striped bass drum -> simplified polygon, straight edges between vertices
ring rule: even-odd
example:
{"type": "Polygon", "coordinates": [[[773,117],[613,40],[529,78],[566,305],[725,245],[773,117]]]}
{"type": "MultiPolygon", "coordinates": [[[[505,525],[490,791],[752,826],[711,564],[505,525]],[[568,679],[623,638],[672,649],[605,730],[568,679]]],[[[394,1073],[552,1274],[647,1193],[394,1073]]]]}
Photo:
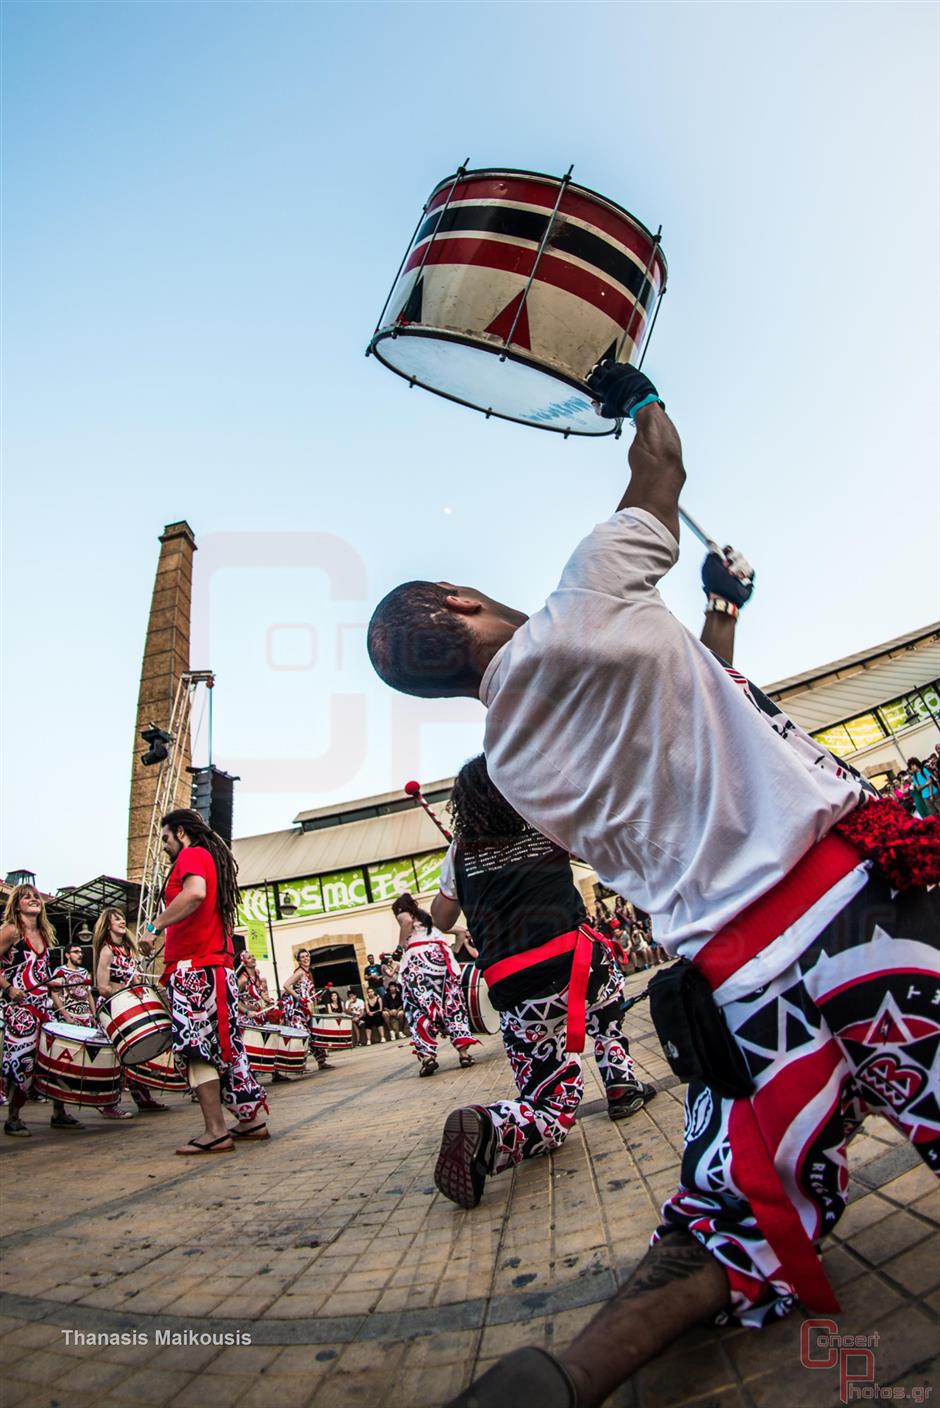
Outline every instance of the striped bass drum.
{"type": "Polygon", "coordinates": [[[569,179],[510,169],[461,169],[436,186],[423,210],[367,351],[410,383],[493,416],[560,433],[597,436],[616,432],[616,424],[595,414],[585,380],[592,367],[603,358],[639,365],[667,282],[667,264],[658,237],[621,206],[569,179]]]}
{"type": "Polygon", "coordinates": [[[189,1084],[186,1075],[180,1072],[172,1052],[168,1049],[153,1059],[135,1064],[133,1071],[133,1080],[143,1086],[168,1092],[185,1092],[189,1090],[189,1084]]]}
{"type": "Polygon", "coordinates": [[[120,1062],[108,1040],[97,1030],[88,1026],[57,1021],[43,1023],[39,1033],[36,1057],[35,1087],[49,1098],[75,1104],[104,1108],[114,1105],[120,1099],[124,1075],[120,1062]]]}
{"type": "Polygon", "coordinates": [[[334,1013],[314,1014],[310,1019],[310,1033],[314,1044],[332,1050],[351,1048],[353,1044],[353,1021],[351,1017],[334,1013]]]}
{"type": "Polygon", "coordinates": [[[499,1034],[499,1014],[490,1001],[488,989],[480,969],[473,962],[463,966],[461,974],[461,985],[468,1014],[471,1031],[481,1034],[499,1034]]]}
{"type": "Polygon", "coordinates": [[[266,1024],[260,1025],[247,1024],[242,1027],[241,1035],[249,1065],[256,1075],[273,1073],[277,1067],[278,1054],[282,1044],[282,1030],[280,1025],[266,1024]]]}
{"type": "Polygon", "coordinates": [[[274,1071],[284,1074],[301,1074],[306,1070],[309,1042],[309,1034],[305,1028],[282,1026],[279,1029],[279,1039],[276,1045],[274,1060],[274,1071]]]}
{"type": "Polygon", "coordinates": [[[133,982],[118,989],[108,997],[100,1000],[97,1007],[97,1016],[102,1029],[124,1065],[131,1066],[153,1059],[167,1050],[171,1043],[172,1027],[170,1015],[157,990],[143,982],[133,982]]]}

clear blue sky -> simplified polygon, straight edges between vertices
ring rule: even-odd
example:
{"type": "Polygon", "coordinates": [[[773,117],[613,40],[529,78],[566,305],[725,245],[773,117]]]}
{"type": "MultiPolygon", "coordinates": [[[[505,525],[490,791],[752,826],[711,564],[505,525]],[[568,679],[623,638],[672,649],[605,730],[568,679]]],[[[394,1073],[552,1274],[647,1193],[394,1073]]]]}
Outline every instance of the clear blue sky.
{"type": "MultiPolygon", "coordinates": [[[[759,585],[740,628],[738,664],[763,684],[921,626],[938,615],[938,10],[934,5],[42,4],[3,4],[3,437],[4,811],[0,867],[31,866],[48,889],[123,870],[130,753],[141,652],[161,526],[184,516],[197,533],[198,665],[215,668],[215,760],[242,772],[235,823],[241,835],[286,825],[297,810],[450,773],[480,743],[482,711],[459,703],[417,706],[424,726],[370,675],[362,639],[371,604],[399,579],[423,575],[475,583],[525,610],[541,604],[578,537],[615,506],[626,478],[624,445],[569,440],[490,421],[406,386],[362,353],[424,198],[461,160],[573,174],[663,229],[671,284],[647,361],[685,441],[688,510],[756,563],[759,585]],[[331,600],[328,574],[338,563],[349,580],[331,600]]],[[[680,618],[699,629],[698,544],[689,538],[665,594],[680,618]]]]}

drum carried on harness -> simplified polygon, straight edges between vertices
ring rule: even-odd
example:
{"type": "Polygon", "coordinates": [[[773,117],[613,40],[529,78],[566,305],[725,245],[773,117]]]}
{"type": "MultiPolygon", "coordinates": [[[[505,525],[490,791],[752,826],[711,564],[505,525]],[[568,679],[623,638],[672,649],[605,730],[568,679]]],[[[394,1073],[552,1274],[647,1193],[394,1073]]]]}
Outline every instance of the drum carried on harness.
{"type": "Polygon", "coordinates": [[[75,1104],[104,1108],[116,1104],[121,1096],[124,1074],[119,1059],[106,1037],[92,1027],[59,1021],[43,1023],[38,1038],[34,1083],[35,1087],[49,1098],[75,1104]]]}
{"type": "Polygon", "coordinates": [[[621,206],[569,179],[510,169],[461,169],[436,186],[423,210],[367,351],[410,383],[493,416],[569,435],[606,435],[617,430],[614,423],[595,414],[586,379],[593,365],[606,358],[639,366],[667,281],[667,264],[658,238],[621,206]]]}
{"type": "Polygon", "coordinates": [[[169,1092],[186,1092],[190,1088],[186,1075],[180,1071],[172,1052],[169,1049],[153,1059],[135,1064],[133,1068],[133,1080],[146,1087],[169,1092]]]}
{"type": "Polygon", "coordinates": [[[274,1071],[284,1074],[301,1074],[306,1070],[309,1041],[309,1035],[306,1029],[297,1027],[283,1026],[278,1029],[280,1039],[276,1046],[274,1061],[274,1071]]]}
{"type": "Polygon", "coordinates": [[[282,1044],[281,1026],[267,1024],[249,1024],[242,1026],[241,1037],[249,1064],[256,1075],[271,1074],[277,1067],[277,1057],[282,1044]]]}
{"type": "Polygon", "coordinates": [[[315,1014],[310,1017],[310,1031],[314,1044],[332,1050],[351,1048],[353,1044],[353,1019],[347,1015],[332,1013],[315,1014]]]}
{"type": "Polygon", "coordinates": [[[461,974],[461,985],[468,1014],[471,1031],[481,1034],[499,1034],[499,1014],[490,1001],[487,985],[480,970],[475,963],[469,963],[463,966],[461,974]]]}
{"type": "Polygon", "coordinates": [[[151,1060],[165,1052],[171,1044],[172,1026],[170,1016],[156,988],[135,980],[98,1002],[97,1015],[102,1029],[124,1065],[132,1066],[151,1060]]]}

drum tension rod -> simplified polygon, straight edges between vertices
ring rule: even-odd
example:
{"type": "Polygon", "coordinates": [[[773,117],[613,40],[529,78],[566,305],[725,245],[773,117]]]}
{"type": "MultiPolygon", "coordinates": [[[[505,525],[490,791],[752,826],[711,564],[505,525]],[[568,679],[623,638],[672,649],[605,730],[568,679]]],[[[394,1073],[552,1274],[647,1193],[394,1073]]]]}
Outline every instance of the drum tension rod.
{"type": "MultiPolygon", "coordinates": [[[[504,348],[510,347],[523,311],[526,306],[529,293],[544,253],[560,204],[571,178],[573,162],[561,179],[558,193],[552,213],[548,220],[526,285],[509,331],[503,342],[504,348]]],[[[504,350],[499,357],[500,362],[507,361],[507,354],[504,350]]]]}

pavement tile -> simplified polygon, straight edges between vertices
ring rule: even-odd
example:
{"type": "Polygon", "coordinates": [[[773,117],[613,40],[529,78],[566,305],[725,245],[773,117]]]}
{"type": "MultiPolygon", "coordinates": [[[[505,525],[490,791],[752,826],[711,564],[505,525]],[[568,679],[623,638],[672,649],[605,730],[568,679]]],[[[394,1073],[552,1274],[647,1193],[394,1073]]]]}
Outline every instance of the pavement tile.
{"type": "Polygon", "coordinates": [[[852,1241],[853,1249],[874,1265],[880,1265],[924,1239],[924,1226],[918,1219],[903,1211],[898,1211],[867,1229],[856,1234],[852,1241]]]}
{"type": "MultiPolygon", "coordinates": [[[[161,1136],[142,1122],[107,1129],[108,1138],[15,1149],[17,1176],[28,1178],[34,1194],[18,1232],[3,1237],[11,1314],[0,1321],[9,1387],[2,1407],[99,1408],[230,1408],[437,1408],[499,1356],[521,1343],[564,1349],[645,1253],[660,1201],[675,1188],[683,1122],[683,1090],[668,1071],[642,1006],[628,1019],[633,1051],[642,1074],[663,1086],[656,1102],[631,1121],[611,1125],[594,1062],[585,1062],[586,1100],[566,1146],[489,1182],[481,1206],[465,1214],[435,1192],[431,1176],[442,1119],[457,1101],[488,1101],[512,1090],[499,1042],[487,1037],[476,1066],[464,1076],[446,1063],[435,1083],[415,1081],[409,1052],[397,1046],[343,1054],[329,1080],[316,1078],[274,1091],[280,1139],[236,1159],[181,1172],[170,1152],[193,1121],[186,1101],[163,1119],[161,1136]],[[253,1331],[251,1346],[156,1346],[155,1327],[253,1331]],[[78,1330],[146,1330],[150,1346],[66,1346],[60,1329],[72,1323],[78,1330]],[[376,1120],[388,1136],[382,1151],[373,1148],[376,1120]]],[[[823,1256],[844,1307],[837,1321],[843,1331],[883,1333],[879,1379],[918,1383],[933,1326],[916,1307],[940,1316],[939,1237],[940,1193],[909,1147],[879,1119],[850,1147],[850,1204],[823,1256]]],[[[835,1376],[799,1368],[799,1315],[759,1332],[703,1327],[689,1334],[611,1396],[608,1407],[817,1408],[837,1402],[835,1376]]]]}

